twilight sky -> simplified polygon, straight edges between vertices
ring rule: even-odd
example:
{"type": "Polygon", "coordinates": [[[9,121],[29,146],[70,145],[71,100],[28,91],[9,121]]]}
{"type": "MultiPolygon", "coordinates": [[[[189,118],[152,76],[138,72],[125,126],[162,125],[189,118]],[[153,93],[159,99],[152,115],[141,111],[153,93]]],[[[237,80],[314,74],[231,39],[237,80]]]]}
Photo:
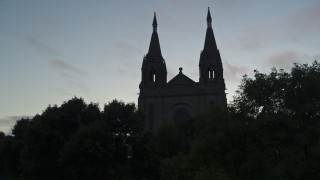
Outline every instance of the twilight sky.
{"type": "Polygon", "coordinates": [[[193,80],[198,81],[198,65],[200,52],[203,48],[206,29],[206,20],[207,7],[210,7],[213,20],[213,28],[217,44],[221,54],[227,90],[227,97],[230,102],[244,74],[252,75],[254,69],[268,73],[272,67],[283,68],[289,71],[294,62],[303,63],[310,63],[316,59],[320,61],[320,0],[204,0],[200,1],[190,0],[116,0],[0,0],[0,131],[9,132],[16,120],[23,116],[32,116],[43,111],[50,104],[59,104],[75,96],[84,98],[86,102],[98,102],[101,106],[114,99],[137,103],[143,56],[147,53],[152,31],[153,12],[157,12],[158,30],[162,54],[166,61],[168,72],[168,81],[179,72],[178,68],[183,66],[183,72],[193,80]]]}

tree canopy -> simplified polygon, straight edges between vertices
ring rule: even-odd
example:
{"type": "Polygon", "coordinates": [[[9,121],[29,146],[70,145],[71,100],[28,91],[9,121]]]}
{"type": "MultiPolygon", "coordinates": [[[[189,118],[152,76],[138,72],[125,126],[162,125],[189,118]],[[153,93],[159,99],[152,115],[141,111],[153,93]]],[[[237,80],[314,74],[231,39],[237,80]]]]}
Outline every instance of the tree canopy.
{"type": "Polygon", "coordinates": [[[320,179],[320,156],[320,66],[316,60],[312,65],[304,64],[295,64],[290,73],[273,68],[270,74],[265,74],[255,71],[254,79],[244,76],[236,96],[227,111],[213,111],[198,117],[195,124],[195,137],[191,144],[190,151],[171,158],[167,158],[161,166],[162,179],[287,179],[320,179]]]}
{"type": "Polygon", "coordinates": [[[278,179],[285,180],[320,179],[320,64],[316,61],[311,64],[295,64],[290,72],[273,68],[269,74],[260,73],[256,70],[253,78],[244,76],[234,99],[225,110],[214,109],[189,121],[179,121],[175,124],[165,124],[155,132],[147,132],[143,130],[144,115],[139,112],[134,104],[115,100],[106,104],[101,111],[97,103],[86,104],[82,98],[73,98],[59,106],[48,106],[43,112],[30,119],[22,119],[18,121],[12,130],[12,135],[6,135],[0,132],[0,179],[167,179],[215,179],[220,180],[243,179],[278,179]]]}

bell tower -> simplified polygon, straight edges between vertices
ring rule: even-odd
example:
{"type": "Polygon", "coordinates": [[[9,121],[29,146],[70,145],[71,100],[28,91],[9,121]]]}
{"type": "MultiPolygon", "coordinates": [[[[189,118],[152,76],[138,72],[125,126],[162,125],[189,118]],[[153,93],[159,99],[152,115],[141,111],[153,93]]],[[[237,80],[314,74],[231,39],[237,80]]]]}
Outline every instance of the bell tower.
{"type": "Polygon", "coordinates": [[[199,82],[203,84],[214,83],[215,83],[219,82],[224,84],[223,73],[222,63],[219,50],[218,50],[215,39],[212,27],[212,20],[209,7],[208,6],[207,19],[207,27],[204,46],[203,51],[201,52],[199,64],[199,75],[200,73],[199,82]]]}
{"type": "Polygon", "coordinates": [[[155,129],[160,126],[162,120],[162,116],[163,106],[160,99],[161,94],[167,83],[167,71],[165,61],[163,57],[162,57],[159,39],[157,31],[157,22],[156,13],[154,13],[153,24],[152,22],[153,30],[149,47],[148,53],[144,56],[142,66],[142,79],[139,86],[140,90],[138,101],[138,108],[145,114],[147,119],[145,129],[151,130],[155,129]]]}
{"type": "Polygon", "coordinates": [[[156,15],[154,12],[154,17],[152,27],[153,25],[153,32],[152,34],[148,52],[147,55],[145,55],[143,59],[142,70],[142,80],[140,84],[140,88],[153,87],[157,87],[165,85],[167,81],[167,73],[165,61],[162,56],[161,51],[160,44],[157,31],[157,22],[156,15]]]}

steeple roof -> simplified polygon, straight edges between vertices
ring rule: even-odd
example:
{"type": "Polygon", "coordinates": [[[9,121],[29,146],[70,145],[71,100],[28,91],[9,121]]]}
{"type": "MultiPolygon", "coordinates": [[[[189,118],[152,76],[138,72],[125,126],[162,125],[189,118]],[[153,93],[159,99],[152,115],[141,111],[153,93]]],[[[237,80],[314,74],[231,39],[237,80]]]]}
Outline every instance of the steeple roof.
{"type": "Polygon", "coordinates": [[[207,23],[209,20],[211,23],[212,20],[209,7],[208,8],[207,19],[207,23]]]}
{"type": "Polygon", "coordinates": [[[154,17],[152,25],[153,25],[153,31],[150,43],[149,50],[147,56],[157,57],[161,57],[162,58],[161,50],[160,45],[160,44],[157,32],[157,24],[156,13],[154,13],[154,17]]]}
{"type": "Polygon", "coordinates": [[[153,25],[152,23],[153,27],[157,27],[158,23],[157,25],[156,13],[154,13],[153,25]]]}
{"type": "Polygon", "coordinates": [[[203,51],[206,52],[212,52],[213,50],[217,50],[217,47],[213,31],[212,26],[211,24],[212,20],[209,7],[208,6],[207,19],[207,27],[205,40],[204,47],[203,51]]]}

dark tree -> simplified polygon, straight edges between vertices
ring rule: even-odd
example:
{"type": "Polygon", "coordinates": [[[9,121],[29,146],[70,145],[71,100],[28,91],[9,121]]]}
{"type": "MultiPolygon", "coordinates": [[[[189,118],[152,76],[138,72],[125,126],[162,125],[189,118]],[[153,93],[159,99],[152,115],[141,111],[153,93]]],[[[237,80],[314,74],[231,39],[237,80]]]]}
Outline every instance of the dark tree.
{"type": "Polygon", "coordinates": [[[206,114],[196,119],[195,138],[192,142],[190,151],[162,161],[161,172],[163,179],[292,179],[296,180],[309,179],[319,179],[320,158],[320,66],[316,60],[311,66],[295,64],[290,73],[273,68],[270,74],[265,74],[255,71],[254,80],[245,76],[234,100],[227,112],[221,112],[217,111],[206,114]]]}
{"type": "Polygon", "coordinates": [[[105,106],[102,115],[102,119],[88,126],[84,126],[79,129],[66,144],[62,150],[60,159],[61,165],[65,170],[65,176],[69,179],[139,179],[140,174],[135,174],[133,171],[136,161],[136,152],[140,147],[135,146],[142,136],[142,117],[136,109],[135,104],[127,104],[114,100],[105,106]]]}
{"type": "Polygon", "coordinates": [[[79,129],[65,145],[61,151],[60,162],[61,167],[63,167],[64,171],[64,177],[67,179],[106,179],[118,176],[118,171],[117,158],[113,156],[116,154],[116,149],[113,142],[113,136],[107,123],[103,121],[98,121],[88,126],[84,126],[79,129]]]}
{"type": "Polygon", "coordinates": [[[93,104],[87,106],[83,100],[84,99],[75,98],[63,103],[61,107],[53,106],[54,107],[49,106],[41,115],[37,115],[32,119],[31,123],[21,130],[20,126],[18,126],[12,131],[19,136],[24,133],[24,145],[20,154],[21,164],[21,176],[28,179],[56,179],[60,178],[63,169],[58,166],[59,154],[65,143],[70,137],[73,134],[78,130],[79,126],[93,122],[99,119],[100,115],[98,106],[93,104]]]}
{"type": "Polygon", "coordinates": [[[283,70],[278,70],[273,68],[271,74],[265,74],[255,71],[254,79],[249,78],[245,75],[236,96],[234,97],[234,101],[231,105],[236,111],[245,115],[257,117],[259,114],[268,113],[283,113],[291,116],[300,117],[306,119],[318,119],[320,115],[320,64],[315,60],[312,65],[304,64],[295,64],[290,73],[288,73],[283,70]]]}

